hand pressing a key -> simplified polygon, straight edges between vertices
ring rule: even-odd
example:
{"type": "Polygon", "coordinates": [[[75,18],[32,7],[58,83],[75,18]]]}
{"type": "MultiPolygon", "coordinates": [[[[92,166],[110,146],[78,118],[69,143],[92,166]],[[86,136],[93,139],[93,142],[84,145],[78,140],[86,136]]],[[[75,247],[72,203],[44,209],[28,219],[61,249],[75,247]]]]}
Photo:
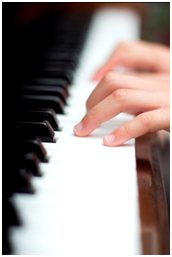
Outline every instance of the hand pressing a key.
{"type": "MultiPolygon", "coordinates": [[[[108,72],[99,83],[92,93],[89,97],[86,104],[87,112],[81,122],[74,127],[74,132],[76,136],[87,136],[102,123],[114,117],[118,114],[123,112],[126,113],[135,114],[134,118],[117,129],[104,137],[103,140],[104,145],[111,146],[115,146],[120,145],[132,138],[135,138],[147,133],[157,131],[162,129],[169,130],[170,126],[170,101],[169,78],[169,49],[166,47],[155,45],[156,52],[154,51],[153,44],[150,45],[151,51],[148,53],[150,54],[152,50],[152,59],[149,55],[149,60],[147,63],[146,60],[145,51],[148,51],[148,47],[147,43],[139,43],[142,45],[140,51],[140,61],[139,58],[132,59],[132,67],[136,69],[141,67],[148,71],[152,70],[152,73],[141,73],[121,74],[113,72],[108,72]],[[157,60],[159,59],[158,63],[154,62],[155,55],[157,60]],[[143,65],[141,65],[141,60],[143,60],[143,65]],[[144,47],[146,48],[144,52],[144,47]]],[[[129,61],[124,63],[129,63],[129,61]]],[[[118,57],[120,59],[119,54],[118,57]]]]}

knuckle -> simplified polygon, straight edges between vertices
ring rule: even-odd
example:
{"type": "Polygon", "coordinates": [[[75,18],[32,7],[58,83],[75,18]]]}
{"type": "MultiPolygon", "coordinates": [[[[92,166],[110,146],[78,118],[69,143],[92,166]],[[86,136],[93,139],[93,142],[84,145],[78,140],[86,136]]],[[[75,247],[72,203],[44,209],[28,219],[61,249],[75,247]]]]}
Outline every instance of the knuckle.
{"type": "Polygon", "coordinates": [[[128,95],[128,90],[126,89],[118,89],[114,91],[113,90],[112,96],[113,94],[114,99],[121,102],[126,101],[126,99],[128,95]]]}
{"type": "Polygon", "coordinates": [[[119,88],[119,84],[120,84],[119,82],[121,78],[121,76],[119,74],[115,73],[111,74],[110,75],[110,76],[108,80],[108,84],[107,82],[106,87],[107,92],[111,93],[112,91],[118,88],[119,88]]]}
{"type": "Polygon", "coordinates": [[[140,121],[142,125],[142,127],[143,125],[145,129],[146,127],[148,131],[151,126],[152,119],[151,115],[147,113],[144,113],[139,115],[140,121]]]}
{"type": "Polygon", "coordinates": [[[111,84],[114,79],[114,74],[111,70],[110,72],[107,72],[103,79],[103,83],[106,85],[107,85],[111,84]]]}
{"type": "Polygon", "coordinates": [[[94,124],[92,123],[97,124],[97,116],[96,112],[95,112],[91,110],[90,110],[85,117],[84,121],[83,122],[86,127],[88,124],[94,124]]]}

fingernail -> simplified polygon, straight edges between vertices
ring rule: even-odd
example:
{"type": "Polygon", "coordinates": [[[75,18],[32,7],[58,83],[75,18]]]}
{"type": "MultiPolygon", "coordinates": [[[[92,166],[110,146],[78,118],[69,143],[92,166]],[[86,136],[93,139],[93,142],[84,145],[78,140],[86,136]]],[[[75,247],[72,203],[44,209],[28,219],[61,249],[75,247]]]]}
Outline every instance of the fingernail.
{"type": "Polygon", "coordinates": [[[74,126],[74,132],[76,135],[80,135],[81,131],[82,133],[83,127],[83,125],[81,121],[79,124],[78,122],[78,124],[74,126]]]}
{"type": "Polygon", "coordinates": [[[103,139],[104,144],[107,145],[113,145],[116,139],[114,135],[112,134],[105,136],[103,139]]]}

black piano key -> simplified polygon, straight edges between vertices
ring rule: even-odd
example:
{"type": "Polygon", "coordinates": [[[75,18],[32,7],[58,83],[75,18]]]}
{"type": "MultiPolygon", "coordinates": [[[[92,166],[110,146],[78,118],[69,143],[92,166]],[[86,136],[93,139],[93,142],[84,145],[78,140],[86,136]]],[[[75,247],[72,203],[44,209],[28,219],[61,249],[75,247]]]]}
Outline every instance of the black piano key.
{"type": "Polygon", "coordinates": [[[39,78],[35,78],[31,80],[31,84],[36,85],[40,85],[40,86],[44,85],[48,87],[49,86],[54,86],[59,88],[63,88],[63,90],[65,90],[66,95],[69,96],[69,94],[68,90],[69,84],[65,79],[59,78],[55,78],[41,77],[37,77],[39,78]]]}
{"type": "Polygon", "coordinates": [[[25,154],[20,156],[18,160],[18,165],[20,168],[24,168],[30,172],[34,175],[40,177],[42,176],[42,172],[41,172],[39,164],[40,162],[37,156],[33,153],[27,153],[25,154]]]}
{"type": "Polygon", "coordinates": [[[63,114],[63,110],[64,104],[60,98],[56,96],[49,95],[45,95],[37,94],[39,95],[29,94],[24,94],[20,96],[21,106],[23,106],[23,108],[27,110],[30,109],[51,109],[56,113],[63,114]]]}
{"type": "Polygon", "coordinates": [[[59,37],[55,39],[55,40],[57,47],[61,48],[62,46],[62,49],[64,45],[64,48],[71,51],[71,53],[76,53],[78,52],[74,50],[80,50],[81,48],[81,46],[82,38],[78,38],[76,41],[76,38],[69,38],[69,37],[65,39],[61,37],[60,39],[59,37]]]}
{"type": "Polygon", "coordinates": [[[35,139],[33,140],[20,140],[19,142],[19,146],[18,144],[19,151],[26,153],[34,152],[33,153],[38,157],[41,162],[48,162],[49,160],[49,156],[48,158],[47,152],[40,139],[35,139]]]}
{"type": "Polygon", "coordinates": [[[54,143],[56,142],[56,138],[53,136],[55,135],[54,131],[48,121],[45,121],[41,122],[17,122],[17,130],[21,137],[27,139],[32,139],[39,138],[44,142],[50,142],[54,143]]]}
{"type": "Polygon", "coordinates": [[[43,76],[42,75],[49,77],[56,78],[60,78],[64,79],[69,83],[71,84],[73,79],[73,72],[70,70],[65,70],[60,68],[56,68],[50,67],[51,68],[46,67],[48,68],[43,68],[42,70],[38,72],[39,76],[43,76]]]}
{"type": "Polygon", "coordinates": [[[2,255],[10,255],[13,251],[13,250],[10,243],[9,238],[9,226],[5,224],[3,224],[2,227],[2,255]]]}
{"type": "Polygon", "coordinates": [[[33,194],[35,193],[35,189],[32,184],[31,182],[32,174],[32,173],[27,170],[23,168],[24,169],[16,169],[15,175],[13,183],[13,191],[19,193],[33,194]]]}
{"type": "Polygon", "coordinates": [[[64,105],[60,98],[55,96],[43,95],[29,95],[25,94],[27,95],[22,95],[20,100],[22,105],[25,109],[34,108],[48,108],[53,109],[56,113],[60,114],[64,114],[64,105]]]}
{"type": "Polygon", "coordinates": [[[34,95],[47,95],[56,96],[60,98],[65,105],[66,103],[67,94],[65,89],[61,87],[55,86],[47,86],[41,85],[43,86],[39,85],[41,86],[33,85],[29,85],[31,86],[24,86],[21,88],[21,92],[25,94],[34,95]]]}
{"type": "Polygon", "coordinates": [[[48,121],[53,129],[56,131],[60,131],[60,129],[58,121],[56,116],[57,116],[55,112],[51,109],[41,108],[37,109],[39,108],[35,109],[31,109],[27,110],[28,109],[23,110],[22,109],[18,115],[19,122],[20,121],[35,121],[39,122],[48,121]]]}
{"type": "Polygon", "coordinates": [[[60,67],[64,69],[70,69],[74,72],[76,67],[76,63],[72,61],[65,62],[67,61],[63,60],[58,60],[60,61],[56,60],[58,61],[54,60],[45,60],[45,62],[43,64],[44,67],[60,67]]]}
{"type": "Polygon", "coordinates": [[[14,206],[13,202],[9,199],[7,199],[6,202],[6,206],[4,206],[5,208],[8,221],[8,225],[14,226],[18,226],[22,225],[22,223],[21,218],[20,218],[15,206],[14,206]]]}
{"type": "Polygon", "coordinates": [[[74,71],[76,67],[74,64],[74,62],[70,61],[72,62],[67,62],[64,60],[58,60],[60,61],[56,60],[58,61],[54,60],[48,60],[44,59],[46,60],[42,63],[42,67],[54,68],[57,67],[55,68],[60,68],[66,70],[71,70],[71,72],[75,72],[74,71]]]}
{"type": "Polygon", "coordinates": [[[56,53],[48,52],[50,53],[46,53],[45,56],[45,60],[63,61],[68,62],[66,63],[71,62],[72,62],[76,65],[77,65],[78,57],[76,53],[76,55],[64,52],[65,53],[56,53]]]}
{"type": "Polygon", "coordinates": [[[12,253],[13,249],[10,243],[9,236],[10,220],[10,216],[9,218],[10,214],[9,213],[8,200],[9,202],[8,198],[7,198],[3,196],[2,207],[2,221],[3,219],[2,226],[2,255],[8,255],[12,253]]]}

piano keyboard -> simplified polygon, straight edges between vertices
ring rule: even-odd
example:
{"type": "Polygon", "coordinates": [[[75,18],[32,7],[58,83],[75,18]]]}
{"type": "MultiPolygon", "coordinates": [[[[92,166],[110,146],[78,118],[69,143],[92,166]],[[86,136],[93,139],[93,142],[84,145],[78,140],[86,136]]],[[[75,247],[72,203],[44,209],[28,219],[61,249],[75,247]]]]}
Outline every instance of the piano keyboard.
{"type": "MultiPolygon", "coordinates": [[[[73,79],[65,75],[59,79],[59,84],[63,81],[72,82],[72,86],[56,90],[64,97],[52,99],[54,106],[59,106],[57,117],[53,110],[46,114],[50,123],[42,121],[42,152],[43,162],[39,163],[39,171],[31,179],[33,194],[14,192],[10,200],[15,208],[23,225],[9,227],[9,238],[14,254],[35,255],[40,254],[62,256],[114,256],[118,254],[141,254],[141,248],[137,181],[134,140],[130,140],[125,146],[112,148],[103,146],[101,137],[125,121],[131,118],[130,115],[122,114],[103,124],[87,138],[78,138],[73,135],[73,126],[83,117],[85,110],[85,101],[95,85],[90,79],[94,72],[107,58],[115,46],[122,40],[134,40],[139,38],[139,16],[130,10],[116,9],[100,9],[93,16],[79,60],[73,79]],[[54,131],[56,126],[61,129],[60,131],[54,131]],[[67,105],[62,102],[66,99],[67,105]]],[[[41,113],[43,106],[40,99],[40,110],[37,105],[40,96],[45,101],[46,94],[41,92],[55,91],[53,85],[54,71],[47,66],[34,81],[41,87],[40,92],[29,85],[22,87],[22,104],[30,107],[29,113],[23,112],[28,117],[32,116],[33,106],[37,111],[31,125],[23,118],[21,123],[22,111],[20,117],[19,128],[32,139],[32,130],[36,131],[37,118],[41,113]],[[48,87],[41,85],[42,81],[49,83],[48,87]],[[35,89],[38,95],[34,94],[35,89]]],[[[56,56],[49,52],[45,57],[51,60],[56,56]]],[[[41,131],[39,126],[37,137],[41,131]]],[[[75,62],[70,61],[74,67],[75,62]]]]}

